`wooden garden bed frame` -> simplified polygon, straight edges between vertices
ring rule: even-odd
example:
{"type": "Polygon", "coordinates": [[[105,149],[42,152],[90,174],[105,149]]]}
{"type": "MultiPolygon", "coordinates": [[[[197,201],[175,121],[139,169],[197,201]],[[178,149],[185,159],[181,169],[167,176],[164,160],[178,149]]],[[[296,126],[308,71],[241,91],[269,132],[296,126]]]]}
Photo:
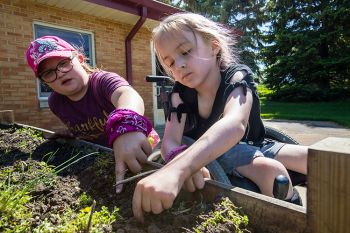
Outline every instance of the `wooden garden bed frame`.
{"type": "MultiPolygon", "coordinates": [[[[249,216],[249,223],[255,232],[271,232],[298,233],[307,232],[327,233],[331,232],[338,233],[343,233],[350,232],[350,138],[343,138],[330,137],[309,146],[308,168],[307,207],[302,207],[246,190],[236,187],[233,188],[211,180],[207,180],[204,189],[194,193],[181,193],[181,196],[185,196],[189,198],[194,198],[199,195],[207,201],[213,200],[219,196],[227,196],[249,216]]],[[[14,115],[12,110],[2,110],[0,113],[0,124],[15,124],[14,115]]],[[[80,140],[75,140],[79,143],[89,144],[97,148],[111,152],[111,149],[80,140]]],[[[149,162],[144,168],[146,170],[159,168],[159,164],[149,162]]],[[[17,124],[19,125],[36,129],[48,134],[54,133],[47,130],[21,124],[17,124]]]]}

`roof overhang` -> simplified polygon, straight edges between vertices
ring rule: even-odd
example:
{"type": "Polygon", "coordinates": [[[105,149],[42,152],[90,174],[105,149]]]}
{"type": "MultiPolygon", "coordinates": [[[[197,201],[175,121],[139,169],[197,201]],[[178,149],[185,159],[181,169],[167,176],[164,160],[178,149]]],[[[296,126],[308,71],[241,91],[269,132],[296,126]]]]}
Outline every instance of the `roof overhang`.
{"type": "Polygon", "coordinates": [[[143,25],[143,26],[151,29],[157,25],[162,18],[166,16],[174,13],[184,11],[182,10],[160,2],[152,0],[83,0],[32,0],[38,3],[55,7],[60,8],[64,10],[71,11],[94,16],[108,20],[134,25],[139,19],[141,14],[142,8],[145,7],[147,8],[147,19],[143,25]]]}

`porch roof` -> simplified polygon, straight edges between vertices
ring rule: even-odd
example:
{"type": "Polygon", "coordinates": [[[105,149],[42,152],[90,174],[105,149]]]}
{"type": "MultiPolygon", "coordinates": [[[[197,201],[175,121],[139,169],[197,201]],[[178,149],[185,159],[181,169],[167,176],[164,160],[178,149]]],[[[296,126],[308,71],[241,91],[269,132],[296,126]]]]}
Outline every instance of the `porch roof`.
{"type": "Polygon", "coordinates": [[[101,18],[124,23],[135,25],[139,19],[143,8],[147,8],[147,14],[145,23],[142,25],[143,27],[152,28],[151,29],[157,25],[159,20],[161,20],[164,16],[183,11],[183,10],[174,7],[154,0],[32,0],[35,2],[46,5],[52,6],[66,10],[95,16],[101,18]]]}

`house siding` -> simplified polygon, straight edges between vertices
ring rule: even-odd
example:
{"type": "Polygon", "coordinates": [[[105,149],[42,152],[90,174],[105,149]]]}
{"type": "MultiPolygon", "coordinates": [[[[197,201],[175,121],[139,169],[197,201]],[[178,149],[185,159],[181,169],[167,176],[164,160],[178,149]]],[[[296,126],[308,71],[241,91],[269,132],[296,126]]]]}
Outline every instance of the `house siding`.
{"type": "MultiPolygon", "coordinates": [[[[104,19],[76,12],[72,12],[32,2],[28,0],[24,1],[6,1],[0,0],[0,110],[14,110],[15,120],[17,122],[51,130],[56,130],[63,127],[58,118],[54,116],[48,108],[40,108],[39,103],[36,80],[32,71],[26,63],[25,54],[27,47],[34,37],[33,22],[38,22],[43,23],[92,32],[94,35],[96,66],[105,70],[117,73],[126,78],[125,39],[134,25],[109,21],[104,19]]],[[[146,116],[153,120],[152,84],[145,82],[145,76],[152,73],[150,42],[151,32],[145,28],[141,28],[137,33],[131,42],[132,52],[132,60],[133,86],[140,94],[145,101],[146,116]]]]}

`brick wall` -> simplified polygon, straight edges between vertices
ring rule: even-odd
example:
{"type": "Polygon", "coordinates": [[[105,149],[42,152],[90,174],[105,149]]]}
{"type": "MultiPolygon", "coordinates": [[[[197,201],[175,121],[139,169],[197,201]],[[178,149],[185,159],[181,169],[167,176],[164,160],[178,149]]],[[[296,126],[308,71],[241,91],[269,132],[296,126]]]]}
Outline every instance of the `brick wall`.
{"type": "MultiPolygon", "coordinates": [[[[25,53],[27,47],[33,38],[33,21],[41,22],[59,26],[72,28],[94,32],[95,44],[96,63],[97,67],[120,74],[121,76],[126,77],[125,58],[125,39],[134,25],[123,24],[102,19],[92,16],[75,12],[70,12],[60,9],[32,2],[28,0],[22,1],[8,1],[0,0],[0,110],[14,110],[16,122],[32,125],[38,127],[54,130],[62,127],[60,121],[52,114],[48,108],[39,108],[39,103],[36,84],[36,80],[31,70],[26,64],[25,53]]],[[[146,114],[149,118],[153,119],[152,85],[144,81],[146,75],[151,73],[150,31],[145,28],[140,29],[131,42],[132,48],[133,82],[133,86],[140,94],[144,100],[146,108],[146,114]]]]}

